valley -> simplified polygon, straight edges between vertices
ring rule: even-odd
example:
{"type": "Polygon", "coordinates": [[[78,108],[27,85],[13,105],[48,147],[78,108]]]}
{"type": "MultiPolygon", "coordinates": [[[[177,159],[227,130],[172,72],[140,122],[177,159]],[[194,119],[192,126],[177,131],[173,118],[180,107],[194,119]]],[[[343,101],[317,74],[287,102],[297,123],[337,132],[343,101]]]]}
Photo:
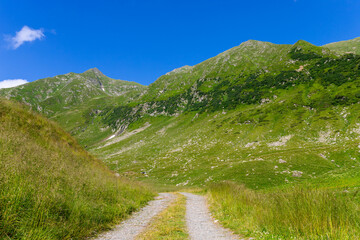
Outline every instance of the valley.
{"type": "MultiPolygon", "coordinates": [[[[360,158],[360,60],[358,39],[329,44],[320,47],[301,40],[293,44],[277,44],[250,40],[194,66],[185,66],[167,73],[148,86],[126,81],[111,79],[95,68],[79,74],[73,73],[38,80],[18,87],[0,90],[0,96],[18,102],[57,123],[74,137],[78,143],[92,155],[101,160],[111,171],[127,181],[138,181],[159,191],[197,191],[208,199],[212,213],[225,226],[244,237],[255,237],[261,239],[354,239],[360,236],[359,216],[360,158]],[[311,217],[315,218],[307,229],[303,224],[311,217]]],[[[142,202],[129,208],[133,210],[151,198],[153,191],[146,188],[142,202]]]]}

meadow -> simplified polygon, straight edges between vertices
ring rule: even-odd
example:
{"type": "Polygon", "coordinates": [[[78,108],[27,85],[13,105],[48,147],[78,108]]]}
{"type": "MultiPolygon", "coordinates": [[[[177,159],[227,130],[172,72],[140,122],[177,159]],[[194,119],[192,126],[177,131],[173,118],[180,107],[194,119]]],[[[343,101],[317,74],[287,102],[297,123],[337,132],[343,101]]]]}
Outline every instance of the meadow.
{"type": "Polygon", "coordinates": [[[295,186],[268,191],[255,191],[247,188],[243,185],[236,184],[231,182],[225,182],[209,186],[208,196],[214,216],[220,220],[223,225],[230,228],[240,235],[247,237],[256,237],[256,239],[359,239],[360,235],[360,196],[358,195],[359,189],[345,190],[340,190],[317,188],[313,186],[295,186]]]}
{"type": "Polygon", "coordinates": [[[100,231],[107,229],[126,217],[132,212],[141,207],[154,197],[154,192],[147,186],[118,176],[107,168],[102,162],[89,154],[69,135],[52,122],[35,113],[29,111],[19,104],[0,99],[0,239],[83,239],[100,231]]]}

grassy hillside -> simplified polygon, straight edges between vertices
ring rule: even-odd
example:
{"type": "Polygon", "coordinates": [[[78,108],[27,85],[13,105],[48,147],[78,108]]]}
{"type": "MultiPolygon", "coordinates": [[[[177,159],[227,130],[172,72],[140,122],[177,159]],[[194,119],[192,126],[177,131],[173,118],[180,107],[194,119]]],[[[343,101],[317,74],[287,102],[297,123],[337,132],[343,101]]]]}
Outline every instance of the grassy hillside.
{"type": "Polygon", "coordinates": [[[299,41],[293,45],[281,44],[276,44],[252,40],[249,40],[216,56],[196,65],[192,67],[188,66],[174,70],[162,76],[149,86],[146,92],[142,97],[143,100],[150,101],[157,101],[166,99],[175,95],[186,93],[189,88],[200,87],[197,85],[202,84],[200,89],[205,92],[212,90],[218,85],[227,81],[231,83],[244,79],[252,74],[259,75],[265,73],[277,73],[285,69],[290,70],[298,69],[299,65],[295,60],[307,60],[314,56],[332,56],[331,51],[325,48],[317,47],[305,41],[299,41]],[[297,58],[301,55],[302,59],[297,58]],[[308,59],[303,58],[308,56],[308,59]]]}
{"type": "MultiPolygon", "coordinates": [[[[178,185],[206,185],[207,183],[228,180],[244,183],[248,187],[255,189],[285,185],[295,182],[305,181],[342,186],[359,186],[360,157],[358,152],[359,128],[359,104],[346,107],[336,106],[321,111],[301,105],[297,99],[285,100],[291,95],[284,95],[277,98],[274,102],[256,106],[244,107],[229,111],[208,113],[189,113],[176,117],[161,117],[144,119],[140,129],[136,124],[124,134],[92,147],[90,151],[102,158],[112,170],[128,174],[135,175],[144,180],[150,179],[162,183],[178,185]],[[146,175],[139,174],[146,171],[146,175]]],[[[294,91],[290,93],[299,96],[299,92],[294,91]]]]}
{"type": "Polygon", "coordinates": [[[73,138],[62,130],[55,124],[36,114],[24,109],[21,105],[0,99],[0,239],[82,239],[96,232],[107,228],[144,204],[153,197],[153,192],[141,185],[118,177],[101,162],[90,155],[79,146],[73,138]]]}
{"type": "Polygon", "coordinates": [[[137,83],[112,79],[101,73],[96,67],[80,74],[73,73],[42,79],[18,87],[7,89],[0,89],[0,95],[9,99],[18,101],[30,106],[31,109],[41,113],[47,117],[57,121],[63,128],[85,144],[89,143],[88,135],[98,135],[100,139],[112,132],[109,129],[97,123],[93,124],[90,119],[94,113],[100,112],[107,106],[116,106],[126,104],[138,98],[146,88],[146,87],[137,83]]]}
{"type": "Polygon", "coordinates": [[[360,157],[359,150],[360,128],[360,55],[346,53],[348,48],[358,47],[356,39],[320,47],[301,40],[292,45],[281,45],[251,40],[194,66],[186,66],[175,70],[161,77],[147,88],[131,84],[123,94],[106,91],[104,79],[108,80],[109,90],[114,83],[94,69],[79,75],[69,75],[56,77],[49,82],[56,83],[63,78],[65,82],[76,83],[80,78],[83,83],[80,88],[70,85],[61,96],[69,96],[60,101],[45,97],[48,91],[55,91],[53,86],[44,86],[40,92],[27,90],[26,94],[21,92],[22,86],[1,92],[7,96],[26,103],[57,121],[83,145],[102,160],[115,172],[140,180],[167,186],[204,186],[229,180],[235,182],[234,191],[225,184],[213,187],[211,191],[214,204],[220,207],[216,213],[222,221],[237,231],[270,239],[295,237],[334,238],[359,237],[356,220],[358,216],[357,193],[360,186],[360,157]],[[307,208],[308,212],[302,212],[295,207],[306,203],[307,195],[313,204],[307,208]],[[296,211],[302,216],[295,226],[285,220],[297,218],[288,214],[296,211]],[[307,228],[301,227],[313,213],[320,216],[307,228]],[[271,206],[263,220],[255,214],[263,210],[264,206],[271,206]],[[281,218],[276,222],[273,217],[279,209],[285,209],[281,218]],[[242,227],[241,222],[251,218],[251,225],[242,227]],[[249,198],[238,199],[239,192],[249,194],[249,198]],[[241,215],[245,203],[251,212],[241,215]],[[292,189],[298,185],[310,186],[309,189],[292,189]],[[229,196],[229,202],[221,203],[222,196],[229,196]],[[355,213],[347,218],[343,213],[348,211],[355,213]],[[55,106],[53,110],[43,111],[47,106],[55,106]],[[332,199],[335,203],[328,203],[325,199],[332,199]],[[44,106],[39,108],[38,98],[44,106]],[[289,198],[283,204],[278,201],[289,198]],[[331,217],[338,214],[339,220],[331,217]],[[295,196],[302,196],[298,202],[295,196]],[[236,213],[228,216],[229,211],[236,213]]]}
{"type": "Polygon", "coordinates": [[[360,37],[350,40],[337,42],[324,45],[324,47],[326,47],[332,50],[343,54],[348,53],[360,54],[360,37]]]}
{"type": "MultiPolygon", "coordinates": [[[[177,115],[187,111],[210,111],[234,108],[243,104],[258,104],[263,99],[269,99],[273,96],[272,89],[287,89],[292,85],[297,85],[328,74],[330,81],[337,81],[338,76],[336,66],[339,53],[331,52],[328,48],[318,47],[301,40],[293,45],[285,45],[249,40],[212,58],[194,66],[186,66],[175,70],[162,76],[148,87],[134,83],[110,79],[104,75],[97,69],[91,69],[81,74],[72,73],[40,80],[11,89],[0,90],[0,95],[26,103],[36,110],[56,121],[67,131],[71,133],[83,146],[88,146],[103,140],[114,134],[119,134],[131,124],[143,117],[160,115],[171,116],[177,115]],[[327,63],[329,69],[320,69],[323,63],[327,63]],[[322,76],[316,76],[318,70],[321,70],[322,76]]],[[[342,62],[346,64],[347,58],[343,57],[342,62]]],[[[341,81],[348,76],[343,74],[341,81]]]]}
{"type": "Polygon", "coordinates": [[[287,89],[297,85],[314,82],[314,78],[326,81],[338,81],[334,80],[340,77],[339,81],[344,81],[351,72],[350,68],[356,68],[356,58],[350,57],[353,61],[348,68],[341,69],[340,76],[336,75],[341,64],[347,64],[348,56],[339,57],[332,53],[329,49],[318,47],[304,41],[299,41],[293,45],[279,45],[255,41],[249,41],[195,66],[178,69],[163,76],[149,86],[140,99],[129,104],[113,107],[94,115],[94,119],[101,119],[102,123],[109,126],[115,131],[136,121],[145,116],[174,116],[191,111],[195,112],[214,111],[225,109],[233,109],[241,105],[260,104],[262,100],[270,99],[274,96],[273,92],[279,89],[287,89]],[[328,70],[323,66],[326,62],[328,70]],[[324,76],[329,79],[325,80],[324,76]]]}
{"type": "MultiPolygon", "coordinates": [[[[106,162],[113,170],[157,182],[178,185],[204,185],[209,182],[225,180],[232,180],[242,183],[251,188],[264,188],[305,181],[327,182],[327,179],[341,178],[345,185],[356,184],[358,164],[357,143],[358,137],[358,103],[360,99],[359,85],[360,79],[360,56],[351,54],[340,55],[326,48],[316,46],[301,40],[293,45],[281,45],[251,40],[193,67],[187,66],[176,70],[161,77],[146,90],[128,103],[112,98],[97,96],[71,109],[53,115],[53,119],[59,122],[84,145],[106,162]]],[[[92,70],[81,75],[89,82],[95,82],[103,77],[97,70],[92,70]]]]}
{"type": "Polygon", "coordinates": [[[333,56],[329,50],[300,41],[286,51],[289,64],[284,64],[281,68],[271,72],[247,73],[247,75],[233,75],[220,71],[213,77],[206,75],[204,79],[198,79],[187,93],[172,96],[165,100],[154,101],[155,108],[147,107],[148,114],[135,111],[136,107],[129,106],[116,108],[107,116],[99,114],[100,119],[110,125],[120,119],[131,119],[131,124],[126,132],[91,147],[91,151],[99,156],[113,169],[120,172],[134,173],[147,172],[148,178],[139,174],[139,178],[180,185],[203,185],[209,182],[220,181],[225,179],[243,183],[250,188],[266,188],[305,180],[318,182],[336,178],[343,179],[345,185],[357,185],[359,162],[358,148],[359,130],[359,111],[360,57],[356,55],[333,56]],[[203,87],[210,82],[211,88],[203,87]]]}

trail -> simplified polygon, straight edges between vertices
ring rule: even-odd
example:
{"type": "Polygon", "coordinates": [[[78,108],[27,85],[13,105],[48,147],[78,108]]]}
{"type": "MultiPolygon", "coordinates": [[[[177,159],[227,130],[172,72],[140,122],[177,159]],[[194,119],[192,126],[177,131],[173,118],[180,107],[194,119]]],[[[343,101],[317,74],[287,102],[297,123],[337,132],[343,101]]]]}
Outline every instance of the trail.
{"type": "Polygon", "coordinates": [[[187,197],[186,212],[186,220],[189,233],[190,239],[195,240],[229,240],[240,239],[236,236],[229,231],[217,224],[215,224],[208,209],[206,204],[205,197],[189,193],[180,193],[187,197]]]}
{"type": "Polygon", "coordinates": [[[160,193],[158,198],[152,201],[146,206],[138,212],[134,213],[131,217],[123,222],[114,229],[108,232],[101,235],[94,240],[132,240],[145,229],[150,222],[152,218],[158,214],[163,210],[167,208],[171,200],[175,199],[175,195],[170,193],[160,193]]]}
{"type": "MultiPolygon", "coordinates": [[[[189,193],[180,193],[187,197],[186,206],[186,221],[189,234],[191,240],[230,240],[239,239],[239,237],[234,235],[228,230],[215,223],[213,220],[206,204],[205,197],[189,193]]],[[[155,216],[168,207],[170,202],[176,198],[175,194],[167,193],[160,193],[158,198],[152,201],[145,207],[136,213],[112,230],[101,235],[94,240],[134,240],[140,233],[144,231],[155,216]]]]}

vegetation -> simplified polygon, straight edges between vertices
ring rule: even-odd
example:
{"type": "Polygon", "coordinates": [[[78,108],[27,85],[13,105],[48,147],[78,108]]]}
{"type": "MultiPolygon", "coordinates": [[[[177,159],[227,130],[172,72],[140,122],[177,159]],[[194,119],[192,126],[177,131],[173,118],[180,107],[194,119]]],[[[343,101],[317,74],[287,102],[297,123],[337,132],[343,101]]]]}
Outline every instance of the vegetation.
{"type": "Polygon", "coordinates": [[[82,149],[71,136],[63,131],[55,124],[36,114],[30,112],[18,104],[0,99],[0,239],[81,239],[109,227],[143,205],[155,195],[145,186],[116,176],[99,161],[82,149]]]}
{"type": "Polygon", "coordinates": [[[231,228],[239,234],[248,237],[255,237],[258,239],[359,239],[360,235],[360,226],[359,221],[360,217],[359,190],[353,191],[344,191],[314,188],[314,186],[300,186],[282,189],[274,189],[271,191],[255,191],[234,183],[225,182],[210,186],[208,194],[211,202],[211,207],[216,218],[220,219],[225,226],[231,228]]]}
{"type": "MultiPolygon", "coordinates": [[[[216,213],[222,222],[244,235],[266,238],[359,238],[358,226],[355,221],[358,217],[357,190],[360,186],[360,156],[359,149],[360,127],[360,57],[357,53],[358,39],[318,47],[304,41],[299,41],[293,45],[281,45],[251,40],[192,67],[186,66],[166,74],[147,87],[132,83],[109,79],[94,68],[82,74],[69,74],[41,80],[8,90],[0,90],[0,95],[27,103],[32,108],[56,121],[62,126],[93,154],[97,156],[114,172],[166,188],[189,186],[204,187],[211,183],[220,183],[209,188],[211,199],[220,210],[216,213]],[[221,182],[230,180],[241,186],[221,182]],[[312,219],[311,224],[304,224],[306,219],[312,219]],[[228,200],[220,203],[221,196],[228,200]],[[274,213],[282,214],[277,220],[274,213]],[[233,207],[234,214],[227,214],[233,207]],[[352,213],[345,215],[346,210],[352,213]],[[264,216],[259,215],[264,210],[264,216]]],[[[54,145],[41,143],[49,148],[54,145]]],[[[55,192],[64,192],[59,187],[55,192]]],[[[67,137],[66,142],[75,141],[67,137]]]]}
{"type": "Polygon", "coordinates": [[[357,38],[350,40],[337,42],[324,45],[324,47],[328,48],[332,50],[340,53],[343,54],[349,53],[360,54],[360,48],[359,46],[360,40],[359,36],[358,38],[357,38]]]}
{"type": "MultiPolygon", "coordinates": [[[[360,116],[359,105],[339,106],[325,107],[320,101],[316,104],[324,110],[315,109],[301,105],[301,97],[309,95],[299,90],[294,90],[283,94],[278,94],[277,99],[262,105],[246,106],[224,112],[200,113],[187,113],[174,118],[161,116],[143,119],[143,125],[130,125],[128,130],[121,135],[110,140],[92,146],[89,150],[101,158],[114,171],[129,175],[145,181],[182,186],[203,186],[211,182],[216,182],[224,180],[231,180],[245,184],[248,188],[257,189],[289,184],[305,181],[329,184],[336,178],[337,183],[349,180],[346,185],[359,186],[359,176],[358,172],[360,168],[358,146],[359,131],[358,120],[360,116]],[[147,122],[151,125],[142,131],[138,130],[147,122]],[[300,176],[295,174],[301,172],[300,176]]],[[[318,98],[312,97],[314,101],[318,98]]]]}
{"type": "Polygon", "coordinates": [[[119,80],[115,80],[105,76],[98,69],[94,68],[80,74],[70,73],[49,78],[41,79],[18,87],[7,89],[0,89],[0,96],[27,104],[34,110],[59,123],[62,128],[69,132],[84,146],[99,140],[111,134],[111,130],[108,125],[102,125],[101,121],[93,119],[95,115],[103,112],[109,106],[115,107],[116,106],[126,104],[137,99],[146,87],[137,83],[119,80]]]}
{"type": "Polygon", "coordinates": [[[157,216],[155,218],[147,229],[136,238],[139,240],[149,240],[166,239],[173,240],[188,239],[188,234],[186,228],[185,218],[186,206],[186,197],[176,192],[177,198],[170,205],[169,207],[162,212],[157,216]]]}

